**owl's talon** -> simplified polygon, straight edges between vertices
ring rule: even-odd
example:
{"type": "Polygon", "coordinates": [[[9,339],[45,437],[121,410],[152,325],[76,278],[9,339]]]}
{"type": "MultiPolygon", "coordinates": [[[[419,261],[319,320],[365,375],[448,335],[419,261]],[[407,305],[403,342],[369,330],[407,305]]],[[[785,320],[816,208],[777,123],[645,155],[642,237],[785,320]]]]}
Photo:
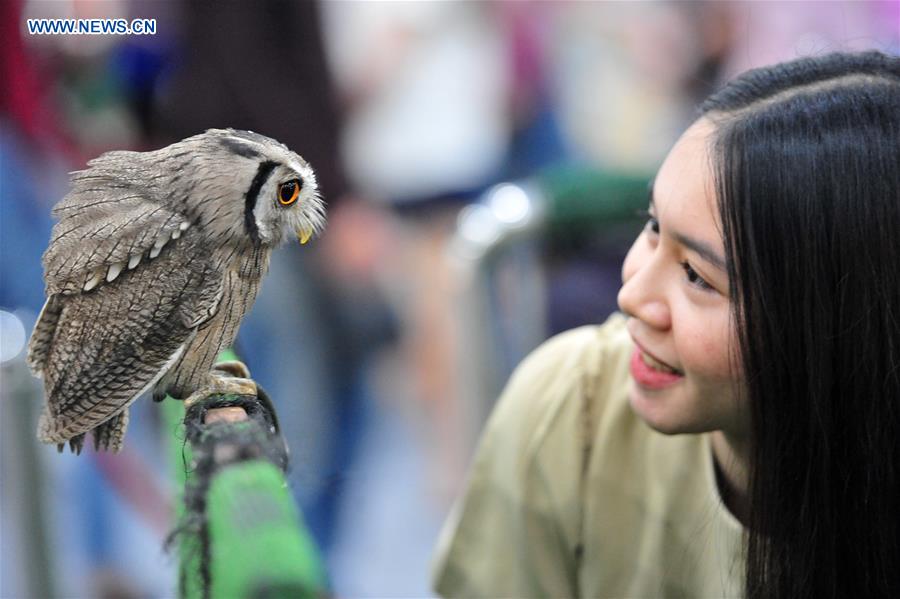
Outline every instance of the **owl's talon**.
{"type": "Polygon", "coordinates": [[[184,400],[185,409],[188,409],[196,403],[213,395],[246,395],[257,396],[257,385],[252,379],[240,377],[223,376],[216,374],[212,374],[210,382],[196,391],[184,400]]]}
{"type": "Polygon", "coordinates": [[[153,391],[152,396],[152,400],[157,403],[162,402],[166,398],[167,394],[165,390],[157,386],[153,391]]]}
{"type": "Polygon", "coordinates": [[[250,372],[247,366],[243,362],[235,360],[223,361],[216,363],[213,367],[213,371],[221,371],[233,377],[248,379],[250,378],[250,372]]]}

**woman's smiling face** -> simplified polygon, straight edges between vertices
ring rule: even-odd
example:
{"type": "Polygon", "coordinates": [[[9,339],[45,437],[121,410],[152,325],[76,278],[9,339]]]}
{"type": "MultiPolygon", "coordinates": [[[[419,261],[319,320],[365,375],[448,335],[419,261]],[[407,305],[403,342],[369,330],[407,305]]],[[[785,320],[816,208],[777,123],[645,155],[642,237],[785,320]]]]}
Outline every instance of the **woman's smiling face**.
{"type": "Polygon", "coordinates": [[[736,341],[731,324],[728,280],[724,259],[724,247],[717,215],[714,180],[708,147],[714,130],[710,121],[700,118],[680,137],[659,169],[651,191],[648,223],[631,248],[623,264],[623,285],[618,296],[619,308],[629,317],[627,327],[637,346],[631,364],[629,398],[634,411],[656,430],[670,434],[703,432],[717,430],[743,437],[747,429],[747,415],[735,396],[736,367],[731,367],[729,357],[736,341]],[[660,361],[675,371],[660,369],[660,361]]]}

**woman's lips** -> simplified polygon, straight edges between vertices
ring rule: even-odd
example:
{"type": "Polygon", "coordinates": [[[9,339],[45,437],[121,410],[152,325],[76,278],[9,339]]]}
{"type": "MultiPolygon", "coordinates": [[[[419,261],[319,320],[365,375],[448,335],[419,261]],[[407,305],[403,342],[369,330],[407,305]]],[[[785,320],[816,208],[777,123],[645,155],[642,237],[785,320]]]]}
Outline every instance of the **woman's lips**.
{"type": "Polygon", "coordinates": [[[662,389],[670,386],[678,382],[684,378],[684,374],[677,372],[674,373],[661,371],[648,365],[642,357],[642,351],[640,347],[635,347],[630,362],[630,368],[631,374],[635,381],[643,387],[650,389],[662,389]]]}

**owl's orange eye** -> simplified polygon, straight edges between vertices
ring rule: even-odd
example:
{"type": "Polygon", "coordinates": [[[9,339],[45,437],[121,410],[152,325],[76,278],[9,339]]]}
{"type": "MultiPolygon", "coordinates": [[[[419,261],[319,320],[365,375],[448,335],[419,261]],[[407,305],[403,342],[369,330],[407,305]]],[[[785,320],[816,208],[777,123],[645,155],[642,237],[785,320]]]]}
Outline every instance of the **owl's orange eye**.
{"type": "Polygon", "coordinates": [[[290,205],[297,201],[300,191],[302,185],[299,179],[294,179],[281,184],[279,191],[278,198],[281,205],[286,206],[290,205]]]}

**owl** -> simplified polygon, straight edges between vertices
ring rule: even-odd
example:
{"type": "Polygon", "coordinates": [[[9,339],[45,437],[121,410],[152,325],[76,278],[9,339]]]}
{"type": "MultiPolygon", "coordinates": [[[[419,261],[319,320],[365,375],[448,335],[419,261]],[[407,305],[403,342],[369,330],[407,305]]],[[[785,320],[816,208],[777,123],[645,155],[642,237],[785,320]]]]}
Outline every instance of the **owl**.
{"type": "Polygon", "coordinates": [[[91,432],[97,449],[119,451],[125,434],[129,405],[149,389],[157,400],[167,395],[183,400],[212,393],[245,392],[251,382],[239,362],[213,369],[217,355],[233,342],[241,320],[254,301],[274,247],[295,236],[304,244],[324,227],[325,211],[311,166],[281,143],[253,132],[230,129],[212,129],[153,152],[116,151],[105,153],[71,176],[71,191],[52,209],[56,222],[43,261],[47,299],[30,338],[27,360],[33,372],[43,380],[47,401],[38,421],[38,440],[80,453],[86,433],[91,432]]]}

